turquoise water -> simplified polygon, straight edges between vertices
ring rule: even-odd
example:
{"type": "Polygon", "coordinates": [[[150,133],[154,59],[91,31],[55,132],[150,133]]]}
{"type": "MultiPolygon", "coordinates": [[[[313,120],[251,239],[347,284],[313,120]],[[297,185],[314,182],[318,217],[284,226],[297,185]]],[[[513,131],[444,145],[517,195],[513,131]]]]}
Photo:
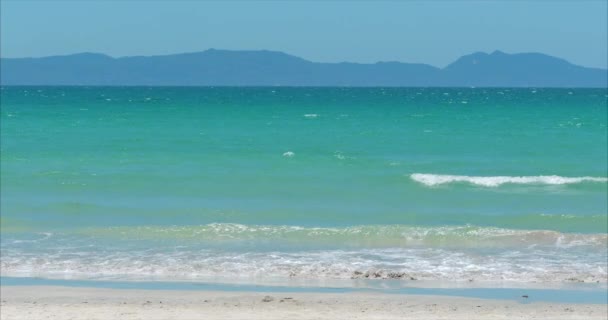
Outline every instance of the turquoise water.
{"type": "Polygon", "coordinates": [[[608,213],[608,92],[604,89],[285,88],[3,87],[1,91],[1,170],[2,276],[108,280],[175,280],[260,283],[289,279],[301,281],[376,279],[410,282],[419,280],[525,286],[534,283],[607,283],[608,213]]]}

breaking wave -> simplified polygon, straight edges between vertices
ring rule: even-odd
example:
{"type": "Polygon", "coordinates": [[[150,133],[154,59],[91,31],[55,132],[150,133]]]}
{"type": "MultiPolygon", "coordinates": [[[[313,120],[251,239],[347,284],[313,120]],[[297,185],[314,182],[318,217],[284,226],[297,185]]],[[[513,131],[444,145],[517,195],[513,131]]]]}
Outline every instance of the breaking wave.
{"type": "Polygon", "coordinates": [[[423,174],[421,173],[415,173],[410,176],[412,180],[428,186],[434,186],[453,183],[467,183],[487,187],[497,187],[506,184],[527,184],[550,185],[579,184],[577,183],[590,182],[603,183],[608,182],[608,178],[604,177],[592,177],[588,176],[580,177],[566,177],[554,175],[544,176],[475,176],[453,175],[423,174]]]}

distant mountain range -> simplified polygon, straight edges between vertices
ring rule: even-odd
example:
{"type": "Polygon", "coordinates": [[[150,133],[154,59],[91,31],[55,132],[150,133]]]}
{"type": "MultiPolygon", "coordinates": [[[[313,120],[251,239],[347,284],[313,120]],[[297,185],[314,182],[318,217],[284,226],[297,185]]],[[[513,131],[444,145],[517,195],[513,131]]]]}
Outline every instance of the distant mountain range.
{"type": "Polygon", "coordinates": [[[5,85],[40,85],[141,86],[385,86],[518,87],[608,87],[608,71],[604,69],[588,68],[575,65],[562,59],[538,53],[507,54],[498,50],[490,54],[479,52],[464,56],[444,68],[437,68],[429,65],[397,62],[380,62],[372,64],[350,63],[317,63],[280,52],[268,51],[234,51],[211,49],[201,52],[156,56],[139,56],[115,58],[98,53],[86,53],[38,58],[0,58],[0,84],[5,85]]]}

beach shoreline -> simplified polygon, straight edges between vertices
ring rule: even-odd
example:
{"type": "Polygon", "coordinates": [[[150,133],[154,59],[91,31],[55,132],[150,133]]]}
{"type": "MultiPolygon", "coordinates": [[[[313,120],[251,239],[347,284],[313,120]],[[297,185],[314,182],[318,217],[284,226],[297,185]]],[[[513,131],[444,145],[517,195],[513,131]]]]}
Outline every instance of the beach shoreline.
{"type": "Polygon", "coordinates": [[[514,319],[606,319],[608,313],[607,304],[554,303],[542,302],[523,303],[515,301],[427,295],[393,294],[365,292],[331,293],[289,292],[202,291],[118,289],[51,286],[1,286],[0,318],[4,320],[22,319],[301,319],[514,319]]]}

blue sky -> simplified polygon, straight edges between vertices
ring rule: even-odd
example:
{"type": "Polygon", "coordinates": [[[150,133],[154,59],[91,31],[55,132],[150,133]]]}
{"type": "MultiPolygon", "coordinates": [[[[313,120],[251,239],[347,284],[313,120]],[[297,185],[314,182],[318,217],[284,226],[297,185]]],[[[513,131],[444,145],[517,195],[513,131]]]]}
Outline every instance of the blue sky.
{"type": "Polygon", "coordinates": [[[349,61],[356,62],[397,61],[427,63],[442,67],[463,55],[477,51],[540,52],[564,58],[579,65],[607,68],[608,62],[608,1],[428,1],[375,2],[367,1],[286,1],[282,2],[230,1],[219,2],[203,1],[20,1],[1,0],[0,53],[2,57],[41,56],[82,52],[100,52],[115,56],[164,54],[199,51],[210,48],[223,49],[265,49],[282,51],[314,61],[327,62],[349,61]]]}

